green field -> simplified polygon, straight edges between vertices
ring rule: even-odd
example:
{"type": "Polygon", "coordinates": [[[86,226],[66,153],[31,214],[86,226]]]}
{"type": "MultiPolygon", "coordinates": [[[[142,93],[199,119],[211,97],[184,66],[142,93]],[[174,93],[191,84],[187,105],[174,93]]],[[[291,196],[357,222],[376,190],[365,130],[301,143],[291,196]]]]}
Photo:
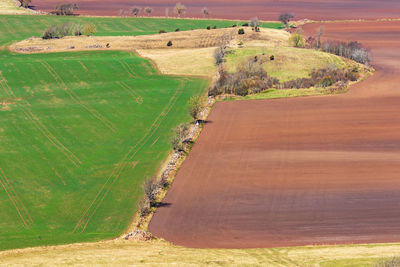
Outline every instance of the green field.
{"type": "Polygon", "coordinates": [[[153,67],[149,60],[138,57],[134,53],[115,51],[78,52],[24,55],[12,53],[6,50],[6,45],[33,35],[40,35],[44,28],[54,23],[69,21],[90,21],[97,25],[99,35],[146,34],[157,32],[161,27],[167,30],[201,28],[214,23],[221,27],[233,23],[224,21],[162,19],[76,18],[45,16],[0,16],[0,42],[4,47],[0,54],[0,250],[41,245],[100,240],[118,236],[128,227],[136,208],[136,203],[142,196],[141,182],[149,175],[153,175],[170,151],[169,139],[174,126],[189,119],[186,104],[190,97],[204,92],[209,81],[197,78],[166,76],[160,75],[153,67]]]}
{"type": "MultiPolygon", "coordinates": [[[[217,26],[217,28],[230,27],[239,21],[215,20],[199,20],[164,18],[110,18],[88,17],[44,16],[4,15],[0,15],[0,45],[14,41],[21,40],[34,36],[41,36],[44,31],[49,27],[56,24],[60,24],[68,22],[83,23],[93,23],[97,29],[96,35],[101,36],[123,36],[155,34],[162,30],[169,32],[175,31],[178,27],[182,31],[187,30],[204,29],[208,26],[217,26]]],[[[279,29],[283,27],[281,23],[262,23],[263,27],[279,29]]]]}

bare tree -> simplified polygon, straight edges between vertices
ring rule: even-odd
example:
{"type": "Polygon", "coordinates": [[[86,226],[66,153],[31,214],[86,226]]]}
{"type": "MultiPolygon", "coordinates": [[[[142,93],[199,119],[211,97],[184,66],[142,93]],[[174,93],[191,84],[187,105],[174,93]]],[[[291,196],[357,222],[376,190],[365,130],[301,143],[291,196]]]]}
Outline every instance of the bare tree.
{"type": "Polygon", "coordinates": [[[168,17],[169,17],[169,8],[167,8],[169,7],[165,8],[165,16],[168,17]]]}
{"type": "Polygon", "coordinates": [[[204,19],[206,17],[209,17],[210,13],[207,7],[204,7],[201,11],[203,15],[204,19]]]}
{"type": "Polygon", "coordinates": [[[194,120],[197,121],[199,118],[200,113],[204,106],[204,101],[202,97],[200,96],[194,96],[190,98],[188,102],[188,109],[189,113],[194,120]]]}
{"type": "Polygon", "coordinates": [[[131,11],[133,15],[137,17],[141,10],[141,8],[137,6],[133,6],[135,7],[132,7],[131,11]]]}
{"type": "Polygon", "coordinates": [[[258,18],[259,17],[253,17],[255,18],[251,18],[249,25],[254,28],[255,31],[258,32],[260,31],[260,26],[261,24],[258,18]]]}
{"type": "Polygon", "coordinates": [[[149,16],[153,11],[153,8],[149,7],[145,7],[144,9],[145,13],[149,16]]]}
{"type": "Polygon", "coordinates": [[[184,14],[185,14],[186,10],[186,8],[183,4],[179,2],[179,3],[176,4],[174,8],[175,15],[176,13],[178,16],[179,17],[184,14]]]}
{"type": "Polygon", "coordinates": [[[294,18],[295,16],[293,14],[289,13],[283,13],[279,16],[278,20],[284,24],[287,29],[289,29],[289,24],[290,20],[294,18]]]}
{"type": "Polygon", "coordinates": [[[324,26],[323,28],[322,26],[318,28],[316,36],[317,42],[316,47],[317,45],[318,50],[321,46],[321,38],[324,32],[324,26]]]}

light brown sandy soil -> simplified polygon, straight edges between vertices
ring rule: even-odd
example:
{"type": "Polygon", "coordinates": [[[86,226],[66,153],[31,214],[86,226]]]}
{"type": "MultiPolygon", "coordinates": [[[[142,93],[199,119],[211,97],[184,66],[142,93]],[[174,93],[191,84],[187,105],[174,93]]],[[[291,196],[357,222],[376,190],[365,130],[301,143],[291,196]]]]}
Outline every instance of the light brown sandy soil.
{"type": "MultiPolygon", "coordinates": [[[[211,13],[211,18],[249,19],[250,17],[257,16],[264,20],[276,20],[278,16],[281,12],[294,12],[299,20],[305,18],[319,20],[345,19],[400,18],[400,2],[396,0],[289,0],[237,0],[233,1],[221,0],[187,0],[182,2],[188,7],[186,17],[202,17],[201,10],[204,7],[208,7],[211,13]]],[[[73,3],[77,3],[80,7],[78,13],[82,14],[99,15],[108,15],[117,16],[120,9],[130,9],[134,4],[142,7],[149,6],[154,7],[154,15],[161,16],[165,16],[165,8],[169,6],[170,16],[174,16],[173,11],[173,7],[177,1],[173,0],[161,0],[133,1],[123,0],[117,1],[77,0],[73,3]]],[[[33,0],[36,9],[50,11],[54,8],[54,6],[63,2],[58,0],[33,0]]]]}
{"type": "MultiPolygon", "coordinates": [[[[222,102],[216,104],[202,133],[179,172],[165,200],[168,205],[158,209],[150,225],[150,232],[175,244],[193,247],[220,247],[229,248],[285,246],[319,244],[386,242],[400,241],[400,82],[400,22],[375,22],[371,23],[341,23],[324,25],[326,37],[330,39],[357,40],[369,47],[373,54],[373,65],[376,69],[375,75],[351,88],[350,92],[342,95],[273,100],[222,102]]],[[[308,25],[304,27],[306,33],[314,33],[318,25],[308,25]]]]}

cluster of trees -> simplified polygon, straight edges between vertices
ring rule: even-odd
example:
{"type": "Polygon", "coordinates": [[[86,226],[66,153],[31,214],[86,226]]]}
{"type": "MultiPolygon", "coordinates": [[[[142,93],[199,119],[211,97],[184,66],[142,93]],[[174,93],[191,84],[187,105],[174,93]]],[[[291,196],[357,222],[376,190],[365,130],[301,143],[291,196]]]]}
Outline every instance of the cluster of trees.
{"type": "MultiPolygon", "coordinates": [[[[355,81],[359,79],[360,75],[360,71],[358,67],[344,69],[340,69],[335,65],[325,68],[317,69],[313,70],[309,78],[300,78],[281,83],[277,78],[269,76],[263,67],[263,64],[269,57],[260,57],[256,56],[245,62],[244,62],[238,66],[235,72],[231,73],[226,72],[221,64],[219,68],[219,78],[215,84],[209,89],[209,95],[214,96],[224,94],[232,94],[242,96],[261,92],[272,88],[279,89],[295,89],[317,87],[332,87],[332,90],[337,89],[343,89],[347,86],[349,81],[355,81]]],[[[274,60],[273,55],[268,60],[274,60]]]]}
{"type": "Polygon", "coordinates": [[[368,65],[370,62],[370,55],[369,51],[365,48],[358,42],[357,41],[351,42],[326,41],[328,42],[323,42],[320,46],[320,50],[340,56],[351,59],[359,63],[368,65]]]}
{"type": "Polygon", "coordinates": [[[74,3],[70,3],[66,4],[61,4],[56,6],[54,10],[54,11],[50,12],[53,14],[63,16],[69,16],[73,15],[73,12],[78,9],[78,5],[74,3]]]}
{"type": "MultiPolygon", "coordinates": [[[[152,13],[153,13],[154,9],[151,7],[145,7],[143,8],[139,6],[133,6],[129,11],[122,9],[119,11],[119,15],[122,16],[128,16],[126,15],[131,14],[137,17],[138,17],[142,11],[148,16],[152,13]]],[[[179,3],[176,3],[173,9],[174,14],[175,14],[179,17],[180,17],[185,14],[187,9],[185,5],[184,6],[181,2],[177,2],[179,3]]],[[[206,7],[205,7],[201,9],[201,13],[203,16],[205,18],[210,16],[210,12],[208,8],[206,7]]],[[[165,8],[165,16],[168,17],[169,15],[169,8],[165,8]]]]}
{"type": "Polygon", "coordinates": [[[210,96],[214,96],[222,94],[233,94],[243,96],[245,96],[249,94],[258,93],[273,87],[279,84],[279,79],[272,77],[270,77],[264,69],[263,64],[264,60],[260,59],[256,56],[248,61],[238,65],[236,71],[232,73],[228,73],[224,69],[222,65],[219,69],[219,78],[217,82],[210,88],[209,93],[210,96]]]}
{"type": "Polygon", "coordinates": [[[358,67],[351,68],[345,69],[341,69],[334,65],[327,68],[316,69],[312,71],[310,78],[300,78],[280,84],[279,88],[284,89],[295,89],[315,87],[322,87],[324,88],[329,87],[337,83],[341,87],[346,84],[350,81],[355,81],[359,79],[360,75],[358,67]]]}
{"type": "Polygon", "coordinates": [[[96,26],[93,24],[81,24],[68,22],[61,25],[54,25],[47,29],[44,33],[42,37],[44,39],[56,39],[61,38],[65,36],[79,36],[83,35],[90,36],[96,33],[96,26]]]}
{"type": "Polygon", "coordinates": [[[333,41],[328,41],[322,42],[321,40],[324,30],[321,26],[317,31],[315,37],[311,36],[306,40],[301,31],[296,31],[298,32],[292,34],[289,39],[289,44],[295,47],[305,47],[307,48],[321,50],[321,51],[333,54],[343,57],[348,58],[362,64],[369,65],[371,58],[369,51],[360,43],[356,41],[349,42],[333,41]]]}

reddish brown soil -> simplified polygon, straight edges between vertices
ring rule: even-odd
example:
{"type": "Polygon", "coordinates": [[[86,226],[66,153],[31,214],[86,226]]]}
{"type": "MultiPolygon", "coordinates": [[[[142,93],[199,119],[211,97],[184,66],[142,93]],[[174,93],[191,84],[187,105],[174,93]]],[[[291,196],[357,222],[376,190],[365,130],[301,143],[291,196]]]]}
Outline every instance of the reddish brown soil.
{"type": "MultiPolygon", "coordinates": [[[[400,62],[400,22],[374,22],[376,23],[326,24],[325,31],[328,38],[361,41],[372,50],[376,75],[353,87],[349,93],[343,95],[272,100],[221,102],[216,104],[200,137],[179,172],[174,183],[165,200],[168,205],[158,209],[150,224],[150,232],[175,244],[193,247],[242,248],[326,244],[388,242],[400,242],[400,62]]],[[[320,25],[306,25],[305,32],[312,33],[320,25]]]]}
{"type": "MultiPolygon", "coordinates": [[[[201,8],[208,7],[214,18],[247,19],[254,16],[258,16],[262,19],[267,20],[276,20],[278,16],[281,12],[293,12],[299,20],[304,18],[320,20],[331,19],[388,18],[398,18],[400,13],[400,2],[396,0],[293,0],[237,0],[233,1],[221,0],[188,0],[182,1],[188,8],[186,16],[191,17],[201,17],[201,8]]],[[[110,15],[114,16],[118,15],[120,9],[130,9],[134,4],[142,7],[149,6],[154,7],[154,15],[161,16],[165,16],[165,8],[169,7],[170,15],[173,15],[173,7],[177,1],[175,0],[159,0],[135,1],[121,0],[117,1],[81,0],[76,0],[80,7],[79,13],[83,14],[100,15],[110,15]]],[[[66,2],[59,0],[33,0],[36,9],[49,11],[53,9],[55,5],[66,2]]]]}

